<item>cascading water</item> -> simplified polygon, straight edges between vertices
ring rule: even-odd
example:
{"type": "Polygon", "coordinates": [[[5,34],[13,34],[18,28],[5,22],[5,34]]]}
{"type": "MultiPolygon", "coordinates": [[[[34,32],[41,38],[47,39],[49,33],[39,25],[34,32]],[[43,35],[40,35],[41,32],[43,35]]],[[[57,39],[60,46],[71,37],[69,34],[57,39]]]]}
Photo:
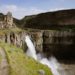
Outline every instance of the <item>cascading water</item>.
{"type": "Polygon", "coordinates": [[[30,37],[28,35],[25,37],[25,41],[28,47],[28,49],[26,53],[27,53],[27,55],[32,57],[36,60],[37,60],[37,56],[36,53],[35,48],[31,40],[30,41],[30,37]]]}
{"type": "Polygon", "coordinates": [[[51,60],[46,59],[48,58],[43,58],[40,62],[43,64],[49,65],[48,66],[51,70],[53,74],[54,75],[60,75],[58,71],[57,70],[58,67],[57,66],[55,62],[53,57],[51,57],[51,60]]]}
{"type": "Polygon", "coordinates": [[[41,53],[37,54],[36,55],[36,51],[34,46],[31,40],[30,41],[30,37],[28,35],[25,37],[25,41],[28,47],[28,49],[26,53],[27,55],[32,57],[36,60],[43,64],[47,65],[51,70],[53,74],[54,75],[67,75],[64,70],[54,57],[51,57],[48,59],[40,54],[41,53]]]}
{"type": "Polygon", "coordinates": [[[67,75],[66,71],[63,69],[63,68],[55,58],[56,57],[51,56],[49,59],[45,58],[42,58],[40,62],[43,64],[47,65],[51,70],[53,74],[54,75],[67,75]]]}

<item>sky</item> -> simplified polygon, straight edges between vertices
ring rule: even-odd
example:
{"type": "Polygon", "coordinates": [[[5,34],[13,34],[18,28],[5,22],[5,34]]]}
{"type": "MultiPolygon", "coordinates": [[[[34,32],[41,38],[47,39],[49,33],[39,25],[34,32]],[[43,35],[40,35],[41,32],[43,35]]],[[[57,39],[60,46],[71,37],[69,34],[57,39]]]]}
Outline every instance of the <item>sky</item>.
{"type": "Polygon", "coordinates": [[[49,12],[54,11],[66,9],[75,9],[75,0],[0,0],[0,13],[2,13],[6,14],[9,10],[11,13],[12,11],[13,17],[20,19],[22,19],[24,16],[37,14],[45,12],[49,12]]]}

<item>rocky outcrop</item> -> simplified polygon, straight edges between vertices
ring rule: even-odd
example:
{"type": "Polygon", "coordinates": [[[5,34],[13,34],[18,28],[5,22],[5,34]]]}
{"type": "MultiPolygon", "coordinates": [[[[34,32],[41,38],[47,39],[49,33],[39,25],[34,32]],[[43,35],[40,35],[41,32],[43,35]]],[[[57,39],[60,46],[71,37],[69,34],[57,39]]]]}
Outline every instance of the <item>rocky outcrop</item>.
{"type": "Polygon", "coordinates": [[[34,45],[38,53],[39,52],[43,52],[43,31],[33,31],[29,32],[29,34],[34,45]]]}
{"type": "Polygon", "coordinates": [[[0,35],[0,41],[1,41],[11,44],[15,45],[19,47],[21,47],[22,46],[23,34],[24,36],[23,32],[19,33],[9,32],[9,33],[2,35],[0,35]]]}
{"type": "Polygon", "coordinates": [[[8,12],[6,15],[0,14],[0,29],[9,28],[11,28],[16,27],[15,23],[13,21],[13,17],[11,12],[8,12]]]}

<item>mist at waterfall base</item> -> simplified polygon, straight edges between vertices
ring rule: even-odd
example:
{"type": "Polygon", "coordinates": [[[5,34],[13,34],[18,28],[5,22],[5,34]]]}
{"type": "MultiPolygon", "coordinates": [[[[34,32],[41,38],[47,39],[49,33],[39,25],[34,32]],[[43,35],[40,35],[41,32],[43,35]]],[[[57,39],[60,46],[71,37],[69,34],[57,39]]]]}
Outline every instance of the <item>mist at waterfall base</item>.
{"type": "Polygon", "coordinates": [[[36,51],[34,46],[29,36],[27,36],[29,35],[25,36],[25,41],[28,47],[28,49],[26,53],[27,55],[33,58],[43,64],[48,66],[52,72],[53,74],[54,75],[67,75],[65,72],[65,70],[63,68],[58,62],[55,57],[52,56],[48,59],[45,57],[40,53],[36,54],[36,51]]]}

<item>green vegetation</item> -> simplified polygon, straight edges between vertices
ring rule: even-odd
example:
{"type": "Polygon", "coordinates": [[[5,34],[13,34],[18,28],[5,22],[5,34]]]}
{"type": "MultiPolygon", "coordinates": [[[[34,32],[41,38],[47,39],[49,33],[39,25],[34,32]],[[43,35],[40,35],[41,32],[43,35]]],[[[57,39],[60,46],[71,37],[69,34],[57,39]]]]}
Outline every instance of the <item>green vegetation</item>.
{"type": "Polygon", "coordinates": [[[63,29],[61,30],[66,29],[75,29],[75,24],[74,19],[75,21],[75,15],[74,17],[75,10],[63,10],[59,11],[51,12],[43,13],[39,14],[34,17],[31,18],[27,20],[26,21],[24,25],[24,27],[30,28],[39,29],[50,30],[48,29],[53,30],[59,30],[63,29]]]}
{"type": "Polygon", "coordinates": [[[4,29],[0,29],[0,35],[3,35],[11,32],[15,33],[19,33],[23,31],[23,30],[17,27],[9,29],[6,28],[4,29]]]}
{"type": "MultiPolygon", "coordinates": [[[[22,19],[19,19],[13,18],[14,22],[14,24],[18,25],[16,26],[24,29],[29,28],[37,29],[48,30],[62,30],[60,29],[64,30],[69,29],[73,29],[75,32],[75,9],[70,9],[68,10],[63,10],[51,12],[48,12],[35,15],[26,16],[22,19]]],[[[4,16],[1,12],[0,14],[0,20],[2,21],[4,17],[4,16]]]]}
{"type": "Polygon", "coordinates": [[[75,31],[75,9],[70,9],[68,10],[63,10],[52,12],[48,12],[35,15],[27,16],[20,20],[15,19],[14,21],[17,25],[18,27],[27,28],[39,29],[46,30],[62,30],[60,29],[64,30],[69,29],[74,29],[75,31]]]}
{"type": "Polygon", "coordinates": [[[51,73],[49,68],[47,66],[43,65],[31,58],[25,55],[25,54],[22,49],[16,47],[12,45],[7,44],[0,42],[0,47],[4,48],[5,51],[7,56],[8,62],[10,66],[10,68],[9,75],[41,75],[37,72],[41,69],[44,70],[46,74],[44,75],[52,75],[52,73],[51,73]]]}
{"type": "Polygon", "coordinates": [[[19,27],[23,28],[26,23],[26,21],[35,17],[37,15],[29,15],[31,16],[26,16],[22,19],[19,20],[19,19],[14,18],[14,23],[19,27]]]}

